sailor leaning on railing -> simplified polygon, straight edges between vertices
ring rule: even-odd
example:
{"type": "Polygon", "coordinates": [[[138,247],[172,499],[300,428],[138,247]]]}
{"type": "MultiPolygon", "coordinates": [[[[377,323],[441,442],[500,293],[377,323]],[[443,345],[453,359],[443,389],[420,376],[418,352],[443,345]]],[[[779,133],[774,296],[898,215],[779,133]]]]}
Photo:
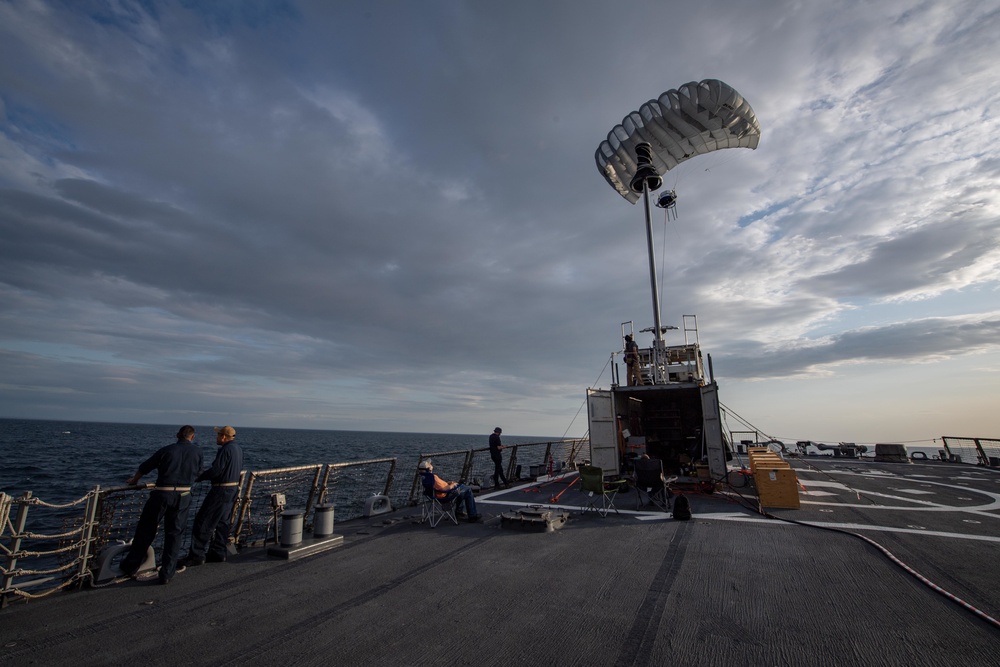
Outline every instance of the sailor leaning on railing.
{"type": "Polygon", "coordinates": [[[229,425],[222,427],[215,427],[218,450],[212,465],[197,477],[196,482],[210,481],[212,485],[194,519],[190,550],[186,558],[181,561],[181,565],[186,567],[197,566],[207,562],[223,562],[227,560],[232,509],[239,491],[238,486],[243,465],[243,451],[235,442],[236,430],[229,425]]]}
{"type": "Polygon", "coordinates": [[[157,473],[156,485],[151,491],[138,521],[131,547],[119,566],[123,574],[131,576],[137,572],[156,536],[160,522],[164,520],[164,541],[158,580],[162,584],[167,584],[176,572],[179,552],[191,501],[190,488],[202,470],[203,458],[200,448],[194,444],[195,430],[191,425],[185,425],[177,432],[177,442],[160,449],[140,465],[135,474],[126,481],[129,485],[136,485],[141,477],[155,469],[157,473]]]}

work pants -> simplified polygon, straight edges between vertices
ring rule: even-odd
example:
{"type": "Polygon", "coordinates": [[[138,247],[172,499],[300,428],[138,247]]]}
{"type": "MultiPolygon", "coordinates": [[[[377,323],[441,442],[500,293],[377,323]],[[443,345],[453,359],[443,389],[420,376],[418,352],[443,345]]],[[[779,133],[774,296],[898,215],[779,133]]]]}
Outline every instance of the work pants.
{"type": "Polygon", "coordinates": [[[628,364],[628,385],[631,386],[645,385],[642,375],[639,361],[635,361],[628,364]]]}
{"type": "Polygon", "coordinates": [[[491,455],[491,458],[494,464],[495,468],[493,476],[494,484],[495,487],[499,487],[502,479],[503,484],[507,486],[508,482],[503,471],[502,459],[502,455],[498,453],[497,455],[491,455]]]}
{"type": "Polygon", "coordinates": [[[215,487],[211,488],[197,513],[193,524],[191,545],[188,559],[203,562],[208,556],[214,561],[225,561],[228,554],[227,547],[230,529],[233,505],[238,492],[238,487],[215,487]]]}
{"type": "Polygon", "coordinates": [[[471,488],[463,484],[460,484],[452,490],[448,492],[448,495],[457,500],[456,510],[461,512],[464,504],[465,510],[469,517],[478,516],[476,505],[474,498],[474,494],[471,488]]]}
{"type": "Polygon", "coordinates": [[[183,492],[152,490],[140,516],[129,552],[121,562],[120,569],[131,574],[139,568],[155,538],[160,522],[164,521],[164,536],[159,575],[161,579],[169,580],[175,575],[183,533],[185,529],[191,500],[190,492],[183,492]]]}

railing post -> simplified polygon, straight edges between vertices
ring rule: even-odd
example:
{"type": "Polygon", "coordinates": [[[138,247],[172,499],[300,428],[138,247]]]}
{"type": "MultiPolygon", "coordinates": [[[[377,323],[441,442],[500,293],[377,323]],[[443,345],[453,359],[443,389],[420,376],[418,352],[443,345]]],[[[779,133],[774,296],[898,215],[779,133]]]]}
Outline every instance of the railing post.
{"type": "Polygon", "coordinates": [[[236,533],[234,529],[240,514],[244,491],[244,487],[247,475],[247,471],[241,471],[237,486],[238,491],[234,499],[232,508],[230,508],[229,525],[230,523],[230,534],[228,537],[231,543],[236,543],[236,533]]]}
{"type": "Polygon", "coordinates": [[[511,450],[507,466],[506,476],[509,481],[512,477],[513,473],[516,469],[517,461],[517,453],[518,445],[515,444],[509,447],[511,450]]]}
{"type": "Polygon", "coordinates": [[[466,454],[459,482],[460,481],[467,483],[469,482],[469,475],[471,471],[472,461],[474,450],[470,448],[466,454]]]}
{"type": "Polygon", "coordinates": [[[7,608],[11,588],[14,577],[14,570],[16,566],[21,545],[21,536],[24,530],[32,493],[31,491],[25,491],[22,497],[16,500],[19,505],[15,528],[11,540],[11,553],[8,557],[7,573],[4,577],[3,585],[0,589],[0,608],[7,608]]]}
{"type": "Polygon", "coordinates": [[[326,467],[325,472],[322,476],[322,480],[320,483],[317,504],[322,504],[326,502],[326,498],[329,486],[329,479],[333,469],[332,465],[327,464],[326,467]]]}
{"type": "Polygon", "coordinates": [[[86,504],[80,552],[80,566],[77,577],[81,584],[88,575],[88,567],[91,556],[91,547],[93,539],[93,532],[96,522],[95,517],[100,495],[100,485],[96,485],[86,504]]]}
{"type": "Polygon", "coordinates": [[[239,512],[239,517],[233,533],[235,543],[239,544],[239,538],[248,513],[252,495],[252,490],[255,478],[254,472],[250,472],[246,486],[245,493],[239,512]]]}
{"type": "Polygon", "coordinates": [[[411,488],[409,500],[410,505],[415,504],[417,487],[420,476],[419,469],[419,464],[424,460],[425,456],[422,453],[418,455],[417,468],[416,466],[411,488]]]}
{"type": "Polygon", "coordinates": [[[312,508],[313,500],[320,494],[319,481],[325,470],[329,476],[329,464],[322,464],[316,471],[306,504],[304,517],[304,522],[308,518],[310,509],[312,508]]]}
{"type": "Polygon", "coordinates": [[[978,453],[978,457],[980,460],[980,464],[984,466],[989,466],[989,459],[987,455],[982,446],[979,438],[973,438],[978,453]]]}
{"type": "Polygon", "coordinates": [[[393,457],[391,462],[384,489],[383,495],[390,497],[391,488],[394,480],[394,475],[396,464],[397,459],[393,457]]]}

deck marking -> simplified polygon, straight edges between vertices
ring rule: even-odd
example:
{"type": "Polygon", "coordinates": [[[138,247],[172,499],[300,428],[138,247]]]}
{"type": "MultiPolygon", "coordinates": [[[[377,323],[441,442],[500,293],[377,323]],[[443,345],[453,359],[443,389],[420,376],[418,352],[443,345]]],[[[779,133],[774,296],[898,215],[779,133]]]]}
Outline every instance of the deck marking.
{"type": "Polygon", "coordinates": [[[686,532],[691,528],[683,521],[668,543],[668,550],[654,576],[649,583],[647,591],[635,614],[633,622],[628,632],[620,641],[620,648],[613,666],[643,664],[654,648],[673,584],[683,564],[688,542],[686,532]]]}
{"type": "MultiPolygon", "coordinates": [[[[1000,543],[1000,537],[994,536],[956,533],[940,531],[919,530],[910,528],[902,528],[887,526],[802,520],[796,520],[797,523],[824,528],[837,528],[849,530],[916,534],[930,536],[1000,543]]],[[[759,519],[743,515],[716,513],[696,513],[692,518],[727,521],[762,522],[779,524],[783,526],[794,527],[793,523],[782,522],[778,520],[759,519]]]]}
{"type": "Polygon", "coordinates": [[[831,488],[846,491],[854,491],[841,482],[836,482],[821,480],[814,480],[800,479],[800,482],[807,487],[816,487],[831,488]]]}
{"type": "MultiPolygon", "coordinates": [[[[910,498],[897,497],[872,491],[859,490],[855,491],[870,497],[886,498],[924,505],[924,507],[872,505],[831,503],[820,501],[800,501],[804,503],[866,508],[880,510],[931,511],[939,512],[944,511],[956,511],[973,513],[986,512],[993,510],[1000,509],[1000,494],[975,488],[970,488],[966,485],[958,485],[941,482],[926,481],[925,484],[958,490],[964,492],[972,492],[989,497],[993,502],[982,505],[967,507],[953,506],[910,498]]],[[[870,476],[858,473],[837,471],[837,474],[860,476],[870,476]]],[[[984,514],[996,518],[1000,518],[994,515],[984,514]]]]}

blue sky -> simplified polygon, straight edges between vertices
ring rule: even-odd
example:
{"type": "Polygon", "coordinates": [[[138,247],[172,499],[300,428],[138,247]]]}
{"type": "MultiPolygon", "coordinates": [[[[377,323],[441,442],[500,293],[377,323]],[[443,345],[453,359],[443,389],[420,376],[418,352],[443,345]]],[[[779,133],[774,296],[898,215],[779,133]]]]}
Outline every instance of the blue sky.
{"type": "Polygon", "coordinates": [[[768,435],[792,441],[920,442],[944,435],[1000,437],[1000,282],[1000,10],[994,2],[502,2],[218,2],[84,2],[0,1],[0,417],[436,432],[583,435],[585,387],[610,385],[606,362],[621,346],[621,322],[652,325],[643,215],[605,184],[593,161],[596,147],[625,115],[670,88],[710,77],[728,82],[751,103],[763,130],[757,150],[728,149],[686,161],[664,177],[678,195],[677,221],[653,216],[664,324],[695,314],[726,405],[768,435]]]}

